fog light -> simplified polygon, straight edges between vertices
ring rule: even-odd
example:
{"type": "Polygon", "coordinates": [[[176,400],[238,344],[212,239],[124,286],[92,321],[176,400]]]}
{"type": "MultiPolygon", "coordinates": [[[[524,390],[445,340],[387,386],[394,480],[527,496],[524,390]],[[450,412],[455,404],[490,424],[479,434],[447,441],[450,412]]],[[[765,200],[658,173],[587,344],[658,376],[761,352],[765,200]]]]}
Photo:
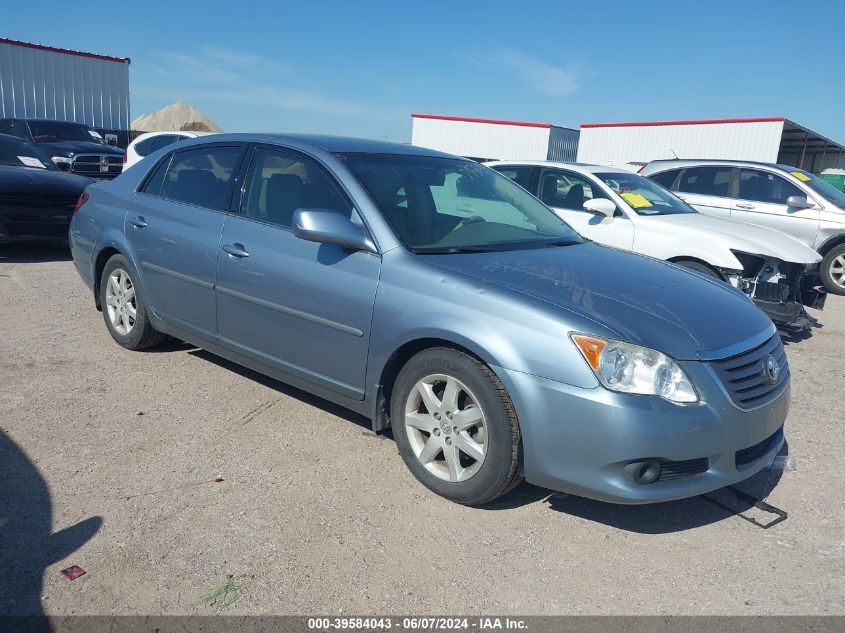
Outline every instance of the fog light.
{"type": "Polygon", "coordinates": [[[647,485],[653,483],[659,478],[661,470],[661,464],[657,461],[645,461],[641,462],[634,462],[627,465],[624,470],[625,478],[635,485],[647,485]]]}

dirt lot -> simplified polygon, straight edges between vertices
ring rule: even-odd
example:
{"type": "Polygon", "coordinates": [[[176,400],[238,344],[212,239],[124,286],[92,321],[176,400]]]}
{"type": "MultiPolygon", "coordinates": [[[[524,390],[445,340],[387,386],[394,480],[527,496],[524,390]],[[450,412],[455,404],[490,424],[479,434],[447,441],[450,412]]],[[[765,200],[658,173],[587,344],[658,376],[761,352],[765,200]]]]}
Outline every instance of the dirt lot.
{"type": "Polygon", "coordinates": [[[789,514],[787,519],[765,530],[754,524],[777,520],[777,514],[751,507],[727,489],[705,497],[647,507],[619,507],[523,486],[488,510],[458,507],[430,494],[407,473],[392,440],[373,436],[363,418],[182,344],[147,353],[126,352],[113,343],[64,249],[0,248],[0,613],[97,614],[315,613],[714,614],[821,614],[845,612],[845,433],[845,298],[831,297],[811,338],[787,341],[793,377],[793,404],[787,425],[788,459],[739,487],[789,514]],[[75,563],[88,572],[71,583],[59,571],[75,563]]]}

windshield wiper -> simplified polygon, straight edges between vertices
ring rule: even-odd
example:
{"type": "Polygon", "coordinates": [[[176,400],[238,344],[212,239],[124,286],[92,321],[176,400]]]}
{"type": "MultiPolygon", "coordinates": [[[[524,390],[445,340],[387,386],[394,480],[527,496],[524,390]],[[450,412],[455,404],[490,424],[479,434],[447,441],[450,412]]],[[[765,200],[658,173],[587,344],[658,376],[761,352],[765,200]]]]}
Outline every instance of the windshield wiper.
{"type": "Polygon", "coordinates": [[[545,247],[549,247],[568,246],[579,244],[586,240],[586,238],[583,238],[579,240],[567,239],[557,239],[548,241],[541,246],[545,247]]]}
{"type": "Polygon", "coordinates": [[[415,254],[450,254],[491,252],[497,250],[502,250],[489,246],[462,246],[458,247],[430,247],[410,248],[411,252],[415,254]]]}

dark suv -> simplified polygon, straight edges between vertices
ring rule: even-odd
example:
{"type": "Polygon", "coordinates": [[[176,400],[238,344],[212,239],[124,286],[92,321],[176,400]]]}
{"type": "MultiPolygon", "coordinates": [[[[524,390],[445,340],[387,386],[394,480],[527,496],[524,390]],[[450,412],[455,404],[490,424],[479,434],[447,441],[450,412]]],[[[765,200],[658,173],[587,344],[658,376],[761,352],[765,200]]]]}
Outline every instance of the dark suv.
{"type": "Polygon", "coordinates": [[[101,136],[90,126],[74,122],[38,119],[5,118],[0,120],[0,134],[7,134],[18,137],[36,145],[62,170],[99,179],[111,179],[122,173],[124,150],[107,145],[101,136]]]}

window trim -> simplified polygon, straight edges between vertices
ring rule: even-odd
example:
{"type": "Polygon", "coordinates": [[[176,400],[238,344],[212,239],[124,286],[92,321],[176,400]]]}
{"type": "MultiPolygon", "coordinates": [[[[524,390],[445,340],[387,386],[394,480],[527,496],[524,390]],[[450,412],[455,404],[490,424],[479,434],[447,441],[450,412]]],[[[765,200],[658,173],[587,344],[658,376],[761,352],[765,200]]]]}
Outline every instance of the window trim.
{"type": "MultiPolygon", "coordinates": [[[[223,141],[193,145],[169,151],[147,172],[134,191],[135,195],[143,195],[158,199],[219,213],[230,213],[234,193],[241,176],[245,153],[250,144],[242,142],[223,141]],[[226,200],[227,208],[218,209],[180,200],[176,200],[159,194],[153,194],[143,190],[159,166],[165,161],[171,163],[175,156],[186,151],[192,151],[212,147],[239,147],[241,151],[235,162],[232,171],[233,176],[228,184],[226,200]]],[[[164,174],[166,178],[171,166],[169,163],[164,174]]]]}

